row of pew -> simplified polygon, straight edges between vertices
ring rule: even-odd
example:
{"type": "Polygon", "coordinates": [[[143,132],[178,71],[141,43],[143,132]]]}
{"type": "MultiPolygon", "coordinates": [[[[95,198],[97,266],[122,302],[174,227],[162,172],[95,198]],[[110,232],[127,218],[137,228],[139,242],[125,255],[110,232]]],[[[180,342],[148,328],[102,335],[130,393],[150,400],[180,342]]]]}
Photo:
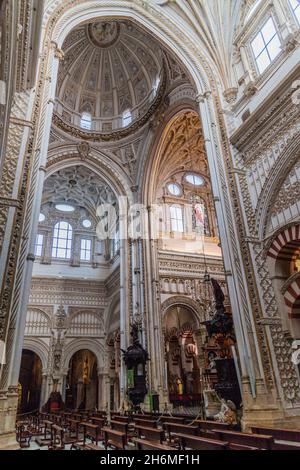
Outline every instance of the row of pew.
{"type": "Polygon", "coordinates": [[[194,450],[300,450],[300,430],[260,427],[253,427],[250,433],[241,432],[231,428],[228,424],[196,419],[192,421],[188,416],[162,416],[149,414],[122,415],[118,413],[111,413],[109,421],[105,412],[59,412],[55,413],[41,413],[37,416],[32,416],[24,422],[20,421],[17,424],[17,439],[22,447],[29,446],[32,436],[41,447],[47,445],[49,450],[64,450],[68,444],[71,450],[95,450],[99,451],[109,449],[130,450],[194,450]]]}

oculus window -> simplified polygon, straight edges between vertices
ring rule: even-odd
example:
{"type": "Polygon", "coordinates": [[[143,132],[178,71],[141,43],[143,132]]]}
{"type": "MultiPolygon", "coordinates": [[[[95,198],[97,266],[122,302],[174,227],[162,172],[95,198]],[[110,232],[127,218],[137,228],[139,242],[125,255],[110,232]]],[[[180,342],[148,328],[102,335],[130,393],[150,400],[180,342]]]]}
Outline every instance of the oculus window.
{"type": "Polygon", "coordinates": [[[171,195],[175,196],[179,196],[181,194],[181,190],[180,186],[176,183],[169,183],[167,186],[168,191],[171,195]]]}
{"type": "Polygon", "coordinates": [[[185,178],[188,183],[193,185],[196,186],[201,186],[204,184],[204,180],[201,176],[191,173],[190,173],[186,175],[185,178]]]}

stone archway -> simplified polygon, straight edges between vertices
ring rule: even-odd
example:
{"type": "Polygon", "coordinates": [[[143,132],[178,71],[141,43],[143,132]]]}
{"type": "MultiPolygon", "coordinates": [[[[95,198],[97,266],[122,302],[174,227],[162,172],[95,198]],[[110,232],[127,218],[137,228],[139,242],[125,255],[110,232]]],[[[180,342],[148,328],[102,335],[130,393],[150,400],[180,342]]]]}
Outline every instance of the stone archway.
{"type": "Polygon", "coordinates": [[[72,355],[69,364],[66,386],[66,391],[65,406],[70,409],[83,410],[94,410],[98,408],[98,365],[96,355],[88,349],[80,349],[72,355]]]}
{"type": "Polygon", "coordinates": [[[39,410],[41,397],[42,383],[42,362],[39,356],[33,351],[29,349],[23,349],[22,354],[21,365],[19,377],[19,387],[18,391],[19,395],[18,410],[18,414],[24,414],[34,412],[39,410]]]}

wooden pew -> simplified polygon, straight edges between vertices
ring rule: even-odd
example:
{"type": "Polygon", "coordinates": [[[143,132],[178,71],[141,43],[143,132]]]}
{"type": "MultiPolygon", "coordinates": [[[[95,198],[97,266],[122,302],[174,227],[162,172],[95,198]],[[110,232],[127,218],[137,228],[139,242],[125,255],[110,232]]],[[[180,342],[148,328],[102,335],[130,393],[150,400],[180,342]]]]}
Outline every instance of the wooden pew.
{"type": "Polygon", "coordinates": [[[51,430],[51,441],[48,445],[48,450],[64,450],[65,446],[64,439],[64,429],[60,426],[56,424],[53,424],[51,430]]]}
{"type": "Polygon", "coordinates": [[[87,438],[91,439],[96,446],[101,438],[101,429],[98,425],[87,422],[81,422],[80,425],[84,428],[83,443],[84,447],[86,444],[86,440],[87,438]]]}
{"type": "Polygon", "coordinates": [[[181,417],[163,416],[159,418],[159,422],[161,423],[170,422],[168,423],[184,424],[187,418],[181,417]]]}
{"type": "Polygon", "coordinates": [[[153,416],[146,414],[134,414],[133,416],[132,414],[132,418],[135,422],[137,418],[138,419],[150,421],[157,421],[159,417],[160,416],[153,416]]]}
{"type": "Polygon", "coordinates": [[[44,437],[42,438],[38,437],[36,440],[36,441],[39,446],[43,446],[48,445],[51,443],[52,433],[52,427],[54,423],[52,421],[44,419],[46,420],[43,421],[44,431],[44,437]]]}
{"type": "Polygon", "coordinates": [[[136,426],[145,426],[149,428],[157,428],[157,422],[154,420],[149,421],[145,419],[142,419],[138,418],[133,420],[136,426]]]}
{"type": "Polygon", "coordinates": [[[176,451],[177,449],[173,447],[157,443],[158,442],[149,441],[145,439],[134,438],[133,440],[136,445],[137,450],[153,450],[172,451],[176,451]]]}
{"type": "Polygon", "coordinates": [[[79,433],[79,428],[80,422],[78,419],[70,418],[69,418],[67,419],[68,423],[68,429],[70,438],[74,437],[76,441],[77,439],[78,441],[79,433]],[[75,436],[72,436],[73,433],[75,433],[75,436]]]}
{"type": "Polygon", "coordinates": [[[151,427],[140,426],[136,426],[135,428],[140,439],[143,436],[148,440],[161,443],[162,444],[164,440],[164,431],[151,427]]]}
{"type": "Polygon", "coordinates": [[[190,426],[171,422],[164,422],[163,424],[163,428],[167,433],[170,439],[171,439],[171,434],[177,433],[175,434],[199,435],[199,429],[197,425],[190,426]]]}
{"type": "Polygon", "coordinates": [[[42,421],[39,416],[32,416],[30,420],[30,425],[29,423],[28,429],[32,435],[33,436],[41,436],[43,433],[43,426],[42,421]]]}
{"type": "Polygon", "coordinates": [[[218,429],[215,429],[214,432],[215,435],[218,440],[221,440],[236,444],[244,445],[261,449],[271,450],[274,440],[272,436],[267,435],[263,435],[239,432],[229,431],[226,430],[222,431],[218,429]]]}
{"type": "Polygon", "coordinates": [[[221,423],[213,421],[205,420],[197,420],[193,423],[196,425],[198,425],[201,430],[206,431],[210,431],[214,429],[225,430],[230,430],[230,425],[226,423],[221,423]]]}
{"type": "Polygon", "coordinates": [[[92,423],[92,424],[96,424],[97,425],[101,428],[106,424],[106,418],[100,417],[91,416],[90,419],[92,423]]]}
{"type": "Polygon", "coordinates": [[[17,422],[16,425],[16,439],[19,444],[21,448],[29,447],[32,435],[32,434],[28,429],[29,424],[27,422],[21,421],[23,422],[17,422]]]}
{"type": "Polygon", "coordinates": [[[128,423],[123,422],[119,421],[112,420],[110,423],[112,429],[123,433],[126,435],[126,442],[127,444],[128,436],[128,423]]]}
{"type": "Polygon", "coordinates": [[[300,443],[300,430],[292,429],[274,428],[266,427],[262,427],[252,426],[251,429],[253,433],[273,436],[274,439],[277,440],[283,441],[298,442],[300,443]]]}
{"type": "Polygon", "coordinates": [[[85,445],[84,450],[100,451],[105,452],[106,452],[106,450],[94,444],[90,444],[90,443],[85,445]]]}
{"type": "Polygon", "coordinates": [[[118,421],[129,424],[130,418],[128,416],[114,415],[112,416],[112,420],[117,421],[118,421]]]}
{"type": "Polygon", "coordinates": [[[272,450],[296,450],[300,451],[300,446],[286,443],[282,442],[275,442],[272,446],[272,450]]]}
{"type": "Polygon", "coordinates": [[[232,443],[229,443],[228,446],[228,450],[241,451],[261,451],[265,449],[262,449],[255,447],[244,445],[232,443]]]}
{"type": "Polygon", "coordinates": [[[107,427],[103,427],[102,430],[104,434],[104,443],[106,451],[108,447],[111,446],[115,447],[120,450],[125,450],[126,440],[126,434],[119,431],[114,430],[107,427]]]}
{"type": "Polygon", "coordinates": [[[226,450],[228,447],[228,443],[223,441],[212,439],[195,436],[191,436],[186,434],[177,434],[175,435],[178,439],[179,437],[180,447],[181,450],[191,449],[200,450],[226,450]]]}

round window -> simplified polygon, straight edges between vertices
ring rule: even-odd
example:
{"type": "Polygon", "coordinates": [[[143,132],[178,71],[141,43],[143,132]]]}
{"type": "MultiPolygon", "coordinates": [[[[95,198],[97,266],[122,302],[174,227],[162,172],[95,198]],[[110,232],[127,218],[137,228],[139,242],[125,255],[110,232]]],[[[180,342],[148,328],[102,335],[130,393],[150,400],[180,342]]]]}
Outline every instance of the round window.
{"type": "Polygon", "coordinates": [[[186,175],[185,178],[187,182],[195,186],[200,186],[204,184],[204,180],[203,177],[200,176],[192,173],[190,173],[186,175]]]}
{"type": "Polygon", "coordinates": [[[90,220],[88,219],[86,219],[82,221],[82,223],[83,227],[88,228],[90,228],[92,224],[90,220]]]}
{"type": "Polygon", "coordinates": [[[64,212],[72,212],[76,209],[72,206],[67,204],[56,204],[56,206],[55,206],[57,210],[64,212]]]}
{"type": "Polygon", "coordinates": [[[168,190],[170,194],[172,194],[174,196],[179,196],[181,193],[181,187],[176,183],[169,183],[167,187],[168,190]]]}

